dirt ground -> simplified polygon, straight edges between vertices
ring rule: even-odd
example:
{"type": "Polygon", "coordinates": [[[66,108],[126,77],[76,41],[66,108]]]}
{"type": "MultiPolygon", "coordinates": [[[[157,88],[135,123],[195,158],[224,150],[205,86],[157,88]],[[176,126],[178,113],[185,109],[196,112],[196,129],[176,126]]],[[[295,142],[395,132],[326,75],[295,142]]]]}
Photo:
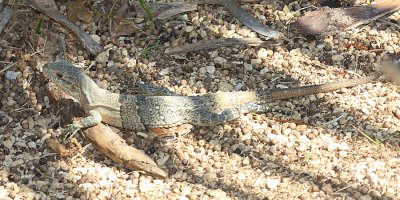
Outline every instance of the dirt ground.
{"type": "MultiPolygon", "coordinates": [[[[265,24],[282,33],[284,40],[264,47],[235,46],[168,56],[160,54],[164,48],[218,38],[258,37],[255,33],[246,28],[219,5],[200,5],[198,9],[153,24],[148,22],[131,7],[133,21],[137,29],[130,36],[110,37],[109,19],[100,14],[101,2],[89,1],[85,7],[95,13],[86,23],[83,17],[77,24],[94,38],[106,49],[101,57],[89,55],[69,30],[45,16],[24,6],[17,6],[13,17],[0,35],[0,70],[12,63],[17,64],[0,74],[0,164],[0,199],[251,199],[400,199],[399,141],[400,133],[400,103],[399,87],[384,80],[323,94],[318,94],[281,101],[271,102],[271,107],[291,110],[294,115],[286,116],[278,113],[248,114],[233,122],[211,127],[197,127],[189,134],[167,142],[154,142],[150,133],[119,130],[129,144],[142,150],[170,175],[167,179],[159,179],[129,170],[105,157],[81,136],[76,136],[83,149],[73,156],[64,159],[48,149],[45,140],[56,136],[60,128],[60,116],[45,89],[46,82],[40,71],[40,65],[59,59],[65,59],[83,68],[101,87],[117,93],[125,91],[124,85],[133,80],[156,84],[183,95],[203,94],[207,92],[250,90],[261,88],[281,88],[343,80],[373,74],[387,54],[400,55],[400,12],[349,31],[322,37],[303,36],[291,29],[290,24],[306,11],[314,10],[314,1],[288,1],[284,0],[241,5],[265,24]],[[35,33],[36,25],[42,20],[41,33],[35,33]]],[[[68,2],[57,1],[58,8],[65,14],[68,2]]]]}

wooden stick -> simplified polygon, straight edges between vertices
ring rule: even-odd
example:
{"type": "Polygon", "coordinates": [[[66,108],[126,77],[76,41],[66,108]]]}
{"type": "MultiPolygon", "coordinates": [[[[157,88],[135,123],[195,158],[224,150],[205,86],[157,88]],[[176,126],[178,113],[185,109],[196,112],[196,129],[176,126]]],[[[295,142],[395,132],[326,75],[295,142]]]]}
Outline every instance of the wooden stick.
{"type": "Polygon", "coordinates": [[[26,0],[26,4],[31,7],[37,11],[42,13],[46,15],[50,18],[54,20],[67,28],[73,32],[77,37],[80,42],[84,48],[88,50],[91,54],[96,55],[101,52],[103,51],[103,47],[98,43],[89,35],[80,28],[70,21],[69,21],[67,17],[66,17],[55,8],[51,6],[48,7],[45,5],[38,4],[39,0],[26,0]]]}
{"type": "Polygon", "coordinates": [[[168,175],[164,170],[160,169],[157,165],[151,158],[141,151],[135,148],[128,145],[119,135],[115,133],[108,127],[101,123],[101,124],[84,130],[84,134],[86,139],[94,145],[97,149],[103,153],[108,157],[117,163],[121,164],[130,169],[138,171],[142,171],[147,174],[161,178],[167,177],[168,175]]]}
{"type": "Polygon", "coordinates": [[[12,9],[8,6],[6,6],[0,13],[0,33],[1,33],[10,19],[13,13],[12,9]]]}

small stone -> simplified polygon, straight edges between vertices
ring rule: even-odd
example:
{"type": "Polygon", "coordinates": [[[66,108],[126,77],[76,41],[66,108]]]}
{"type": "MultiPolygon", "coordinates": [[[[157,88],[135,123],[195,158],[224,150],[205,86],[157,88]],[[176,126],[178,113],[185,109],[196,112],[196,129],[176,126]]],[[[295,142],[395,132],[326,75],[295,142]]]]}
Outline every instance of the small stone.
{"type": "Polygon", "coordinates": [[[289,134],[293,131],[290,129],[284,129],[282,133],[285,135],[291,135],[289,134]]]}
{"type": "Polygon", "coordinates": [[[221,199],[226,196],[225,192],[220,189],[215,189],[217,190],[212,190],[208,192],[207,192],[210,196],[215,198],[217,199],[221,199]]]}
{"type": "Polygon", "coordinates": [[[364,107],[360,110],[366,115],[369,115],[370,114],[370,110],[366,107],[364,107]]]}
{"type": "Polygon", "coordinates": [[[344,56],[340,55],[334,55],[333,54],[332,59],[334,62],[338,62],[344,60],[344,56]]]}
{"type": "Polygon", "coordinates": [[[348,152],[346,151],[339,151],[339,156],[342,157],[346,157],[348,154],[348,152]]]}
{"type": "Polygon", "coordinates": [[[192,32],[194,30],[193,26],[189,26],[185,27],[185,32],[192,32]]]}
{"type": "Polygon", "coordinates": [[[150,190],[152,190],[156,188],[156,185],[152,183],[151,183],[149,179],[144,179],[140,181],[139,186],[139,190],[142,192],[146,192],[150,190]]]}
{"type": "Polygon", "coordinates": [[[278,189],[277,188],[281,181],[280,180],[280,179],[267,178],[266,182],[267,184],[267,188],[271,189],[272,190],[278,189]]]}
{"type": "Polygon", "coordinates": [[[212,75],[213,75],[215,71],[215,67],[211,65],[209,66],[207,66],[206,69],[207,73],[211,74],[212,75]]]}
{"type": "Polygon", "coordinates": [[[310,192],[319,192],[320,190],[320,189],[317,185],[313,184],[310,189],[310,192]]]}
{"type": "Polygon", "coordinates": [[[220,57],[216,57],[215,56],[214,61],[216,64],[221,64],[221,65],[227,62],[228,61],[224,58],[220,57]]]}
{"type": "Polygon", "coordinates": [[[243,165],[249,165],[250,163],[250,161],[248,157],[245,157],[243,160],[243,165]]]}
{"type": "Polygon", "coordinates": [[[18,79],[16,78],[22,73],[20,72],[16,71],[18,72],[12,71],[7,71],[5,75],[7,79],[12,80],[18,79]]]}
{"type": "Polygon", "coordinates": [[[253,70],[253,66],[251,64],[245,63],[244,64],[244,68],[248,71],[252,71],[253,70]]]}
{"type": "Polygon", "coordinates": [[[334,151],[338,148],[339,144],[331,142],[330,144],[329,142],[327,149],[329,152],[333,152],[334,151]]]}
{"type": "Polygon", "coordinates": [[[252,65],[261,64],[262,64],[262,59],[251,59],[250,62],[252,65]]]}
{"type": "Polygon", "coordinates": [[[199,70],[199,73],[204,75],[205,74],[207,73],[207,69],[205,67],[201,67],[199,70]]]}
{"type": "Polygon", "coordinates": [[[257,55],[258,58],[268,58],[268,51],[264,48],[260,48],[260,50],[258,50],[257,55]]]}
{"type": "Polygon", "coordinates": [[[327,193],[332,193],[333,191],[331,184],[323,184],[322,188],[320,189],[323,191],[327,193]]]}
{"type": "Polygon", "coordinates": [[[218,85],[218,87],[219,91],[226,92],[228,92],[233,90],[233,86],[230,84],[226,82],[220,82],[218,85]]]}
{"type": "Polygon", "coordinates": [[[97,55],[96,59],[95,57],[96,62],[101,63],[106,63],[109,59],[109,51],[107,50],[105,51],[104,51],[97,55]]]}
{"type": "Polygon", "coordinates": [[[340,150],[347,151],[351,150],[351,149],[347,143],[343,142],[339,144],[338,149],[340,150]]]}

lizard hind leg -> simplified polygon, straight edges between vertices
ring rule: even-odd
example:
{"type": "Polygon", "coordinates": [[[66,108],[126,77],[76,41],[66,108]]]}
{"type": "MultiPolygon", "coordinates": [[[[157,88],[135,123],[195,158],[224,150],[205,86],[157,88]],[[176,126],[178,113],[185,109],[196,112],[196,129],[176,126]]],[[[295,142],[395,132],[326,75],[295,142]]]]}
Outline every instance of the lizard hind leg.
{"type": "Polygon", "coordinates": [[[192,113],[190,117],[190,123],[195,125],[204,126],[208,126],[226,123],[226,122],[234,120],[240,117],[242,114],[251,112],[256,113],[262,113],[270,111],[273,111],[265,104],[261,104],[256,102],[254,103],[248,103],[230,108],[223,110],[223,112],[219,113],[212,112],[207,110],[197,110],[192,113]]]}
{"type": "Polygon", "coordinates": [[[201,126],[209,126],[221,124],[231,121],[240,117],[242,113],[241,109],[234,107],[236,108],[231,108],[227,109],[220,113],[217,113],[211,112],[207,110],[196,110],[191,113],[189,121],[190,124],[201,126]]]}
{"type": "Polygon", "coordinates": [[[276,109],[269,107],[266,103],[258,102],[248,103],[242,105],[227,109],[220,113],[216,113],[205,110],[198,110],[193,112],[190,117],[190,123],[194,125],[204,126],[208,126],[226,123],[226,122],[234,120],[238,118],[245,113],[259,113],[278,112],[282,112],[287,113],[289,112],[280,109],[276,109]]]}

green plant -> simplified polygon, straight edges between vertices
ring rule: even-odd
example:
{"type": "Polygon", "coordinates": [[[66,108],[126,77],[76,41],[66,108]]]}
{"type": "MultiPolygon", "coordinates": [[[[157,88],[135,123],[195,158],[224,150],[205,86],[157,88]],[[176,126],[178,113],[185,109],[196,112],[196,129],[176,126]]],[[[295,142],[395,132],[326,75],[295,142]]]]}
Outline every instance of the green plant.
{"type": "Polygon", "coordinates": [[[151,11],[147,5],[145,1],[146,0],[139,0],[140,6],[141,4],[142,9],[144,9],[144,12],[145,10],[147,16],[148,16],[151,21],[153,20],[153,15],[151,11]]]}
{"type": "Polygon", "coordinates": [[[142,54],[147,58],[149,55],[151,50],[159,48],[159,45],[155,44],[157,45],[148,45],[143,49],[142,54]]]}
{"type": "Polygon", "coordinates": [[[37,34],[41,34],[41,28],[43,24],[44,21],[43,18],[40,18],[38,22],[35,27],[35,33],[37,34]]]}

